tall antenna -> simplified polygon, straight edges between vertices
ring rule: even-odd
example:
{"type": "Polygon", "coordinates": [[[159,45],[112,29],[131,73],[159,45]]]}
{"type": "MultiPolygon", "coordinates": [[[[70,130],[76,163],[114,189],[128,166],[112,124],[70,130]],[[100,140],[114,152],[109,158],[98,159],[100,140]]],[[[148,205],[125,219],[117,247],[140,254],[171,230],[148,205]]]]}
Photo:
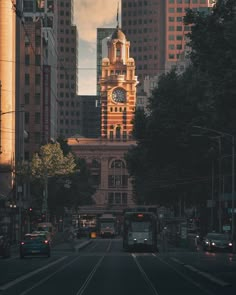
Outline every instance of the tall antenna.
{"type": "Polygon", "coordinates": [[[118,0],[117,7],[117,28],[119,28],[119,0],[118,0]]]}

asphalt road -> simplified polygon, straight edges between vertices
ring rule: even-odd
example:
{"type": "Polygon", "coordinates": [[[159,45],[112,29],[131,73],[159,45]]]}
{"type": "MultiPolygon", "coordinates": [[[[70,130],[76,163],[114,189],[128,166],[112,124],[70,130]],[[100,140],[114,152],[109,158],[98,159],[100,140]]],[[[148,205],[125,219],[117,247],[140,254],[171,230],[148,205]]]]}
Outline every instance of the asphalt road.
{"type": "Polygon", "coordinates": [[[160,251],[156,253],[136,252],[123,252],[121,239],[98,239],[90,240],[81,250],[78,245],[86,241],[80,241],[75,249],[69,244],[61,244],[54,248],[50,258],[38,257],[28,257],[22,260],[17,253],[9,259],[0,259],[0,295],[45,295],[49,294],[66,295],[151,295],[206,295],[229,295],[236,294],[236,255],[227,253],[209,253],[201,251],[192,251],[171,247],[159,247],[160,251]]]}

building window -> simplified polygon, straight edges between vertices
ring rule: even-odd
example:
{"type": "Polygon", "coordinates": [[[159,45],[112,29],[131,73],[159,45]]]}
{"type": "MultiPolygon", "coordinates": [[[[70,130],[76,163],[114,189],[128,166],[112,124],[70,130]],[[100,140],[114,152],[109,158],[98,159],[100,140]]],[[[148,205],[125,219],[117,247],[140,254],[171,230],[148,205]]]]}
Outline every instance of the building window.
{"type": "Polygon", "coordinates": [[[35,105],[40,105],[40,93],[36,93],[35,96],[35,105]]]}
{"type": "Polygon", "coordinates": [[[24,104],[27,105],[29,104],[30,94],[29,93],[25,93],[24,98],[24,104]]]}
{"type": "Polygon", "coordinates": [[[27,65],[27,67],[30,63],[30,55],[26,54],[25,57],[25,65],[27,65]]]}
{"type": "Polygon", "coordinates": [[[40,132],[35,132],[34,135],[34,139],[36,144],[40,144],[40,132]]]}
{"type": "Polygon", "coordinates": [[[26,34],[25,39],[25,47],[28,47],[30,45],[30,41],[28,36],[26,34]]]}
{"type": "Polygon", "coordinates": [[[29,124],[29,112],[24,112],[25,116],[24,117],[25,121],[24,119],[25,123],[25,124],[29,124]]]}
{"type": "Polygon", "coordinates": [[[41,64],[41,55],[35,55],[35,64],[36,66],[40,66],[41,64]]]}
{"type": "Polygon", "coordinates": [[[115,192],[115,204],[121,204],[121,193],[117,192],[115,192]]]}
{"type": "Polygon", "coordinates": [[[35,124],[40,124],[40,114],[41,113],[37,112],[35,114],[35,124]]]}
{"type": "Polygon", "coordinates": [[[122,204],[127,204],[127,200],[128,198],[127,197],[127,193],[122,193],[122,204]]]}
{"type": "Polygon", "coordinates": [[[109,192],[108,195],[108,202],[109,204],[113,204],[114,202],[114,196],[113,192],[109,192]]]}
{"type": "Polygon", "coordinates": [[[40,74],[36,74],[35,77],[35,83],[36,85],[40,85],[41,79],[41,78],[40,74]]]}
{"type": "Polygon", "coordinates": [[[120,48],[117,48],[116,52],[116,56],[119,57],[121,56],[121,53],[120,48]]]}
{"type": "Polygon", "coordinates": [[[111,164],[111,168],[125,168],[125,165],[123,161],[121,160],[114,160],[111,164]]]}
{"type": "Polygon", "coordinates": [[[36,35],[35,40],[35,45],[36,47],[40,47],[41,45],[41,36],[40,35],[36,35]]]}
{"type": "Polygon", "coordinates": [[[120,139],[121,137],[121,129],[122,128],[118,127],[116,129],[116,139],[120,139]]]}
{"type": "Polygon", "coordinates": [[[29,74],[25,74],[25,85],[30,85],[30,78],[29,74]]]}

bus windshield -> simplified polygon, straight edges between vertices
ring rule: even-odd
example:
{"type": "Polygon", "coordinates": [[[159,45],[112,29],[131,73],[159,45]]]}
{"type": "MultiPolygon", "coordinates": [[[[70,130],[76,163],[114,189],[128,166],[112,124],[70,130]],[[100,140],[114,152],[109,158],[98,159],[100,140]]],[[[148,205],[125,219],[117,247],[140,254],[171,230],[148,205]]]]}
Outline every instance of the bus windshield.
{"type": "Polygon", "coordinates": [[[108,228],[106,227],[113,228],[114,227],[114,223],[112,222],[102,222],[101,224],[101,228],[108,228]]]}
{"type": "Polygon", "coordinates": [[[132,223],[131,221],[131,230],[134,232],[147,232],[151,231],[151,223],[146,221],[138,222],[133,221],[132,223]]]}

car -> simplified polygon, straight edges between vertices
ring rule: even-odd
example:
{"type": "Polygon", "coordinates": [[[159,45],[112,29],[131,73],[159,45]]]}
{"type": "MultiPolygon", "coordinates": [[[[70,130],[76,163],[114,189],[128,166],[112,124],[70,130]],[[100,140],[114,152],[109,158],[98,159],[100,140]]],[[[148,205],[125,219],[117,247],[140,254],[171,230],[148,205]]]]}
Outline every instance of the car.
{"type": "Polygon", "coordinates": [[[20,243],[20,258],[24,258],[25,256],[32,255],[45,255],[48,257],[52,256],[51,255],[51,249],[50,242],[47,238],[46,234],[36,233],[31,233],[25,235],[23,240],[20,243]]]}
{"type": "Polygon", "coordinates": [[[0,233],[0,256],[4,258],[7,258],[11,256],[11,244],[9,239],[7,235],[8,234],[2,233],[0,233]]]}
{"type": "Polygon", "coordinates": [[[36,231],[38,230],[34,231],[33,230],[32,234],[42,234],[46,236],[46,238],[50,243],[51,245],[52,243],[52,236],[50,232],[46,231],[36,231]]]}
{"type": "Polygon", "coordinates": [[[203,250],[206,251],[210,251],[223,250],[231,252],[233,251],[233,244],[228,235],[223,233],[216,233],[212,232],[214,233],[209,233],[204,237],[203,242],[203,250]]]}

